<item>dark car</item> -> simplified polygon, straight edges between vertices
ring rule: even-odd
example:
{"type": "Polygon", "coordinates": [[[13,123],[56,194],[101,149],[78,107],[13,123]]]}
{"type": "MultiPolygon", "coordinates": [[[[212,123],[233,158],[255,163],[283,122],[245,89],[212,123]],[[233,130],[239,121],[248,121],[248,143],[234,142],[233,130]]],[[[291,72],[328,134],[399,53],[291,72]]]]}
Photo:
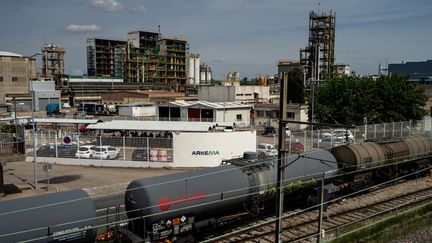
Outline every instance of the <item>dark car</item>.
{"type": "Polygon", "coordinates": [[[148,152],[147,148],[141,148],[133,151],[132,158],[133,161],[149,161],[148,152]]]}
{"type": "Polygon", "coordinates": [[[272,134],[276,134],[276,131],[274,127],[272,126],[266,126],[262,135],[272,134]]]}
{"type": "MultiPolygon", "coordinates": [[[[77,152],[77,145],[71,144],[59,144],[57,147],[57,153],[58,157],[68,158],[72,158],[75,157],[75,153],[77,152]]],[[[50,144],[48,145],[44,145],[39,148],[36,152],[37,156],[44,157],[56,157],[56,149],[54,144],[50,144]]]]}

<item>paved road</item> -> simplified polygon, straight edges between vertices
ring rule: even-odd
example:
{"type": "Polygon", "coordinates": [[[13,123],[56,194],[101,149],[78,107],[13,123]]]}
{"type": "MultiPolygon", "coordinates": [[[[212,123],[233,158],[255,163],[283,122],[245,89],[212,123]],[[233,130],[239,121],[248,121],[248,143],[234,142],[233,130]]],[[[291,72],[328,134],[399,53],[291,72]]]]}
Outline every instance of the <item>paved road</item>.
{"type": "MultiPolygon", "coordinates": [[[[136,179],[182,172],[190,170],[192,168],[172,168],[168,169],[164,168],[120,168],[104,167],[82,166],[63,165],[53,164],[51,173],[49,171],[50,185],[50,191],[63,191],[80,188],[88,188],[92,196],[99,197],[108,192],[115,194],[125,188],[129,181],[136,179]]],[[[37,169],[39,190],[34,190],[34,168],[33,163],[25,162],[13,162],[4,166],[4,181],[6,189],[6,195],[0,198],[0,200],[4,200],[46,193],[47,187],[46,172],[43,171],[43,164],[38,164],[37,169]]]]}

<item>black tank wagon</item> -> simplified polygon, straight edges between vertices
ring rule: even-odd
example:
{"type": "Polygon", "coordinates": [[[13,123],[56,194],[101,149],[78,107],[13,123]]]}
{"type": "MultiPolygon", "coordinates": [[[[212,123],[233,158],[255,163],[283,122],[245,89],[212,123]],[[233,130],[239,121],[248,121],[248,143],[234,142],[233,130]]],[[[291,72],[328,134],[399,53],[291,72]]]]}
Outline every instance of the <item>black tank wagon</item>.
{"type": "MultiPolygon", "coordinates": [[[[148,237],[152,240],[157,240],[220,222],[227,213],[235,211],[239,212],[244,211],[255,213],[259,210],[261,203],[275,196],[276,180],[277,173],[274,161],[266,163],[256,163],[256,153],[247,153],[244,160],[223,166],[178,174],[136,180],[130,183],[125,194],[125,204],[129,219],[136,219],[134,223],[135,233],[142,237],[148,237]]],[[[337,165],[333,156],[326,149],[308,153],[307,156],[292,155],[287,158],[287,164],[291,164],[285,171],[285,190],[291,191],[314,185],[317,178],[322,178],[324,172],[337,170],[337,165]]]]}
{"type": "Polygon", "coordinates": [[[95,210],[92,201],[87,193],[82,190],[69,191],[4,201],[0,202],[0,242],[4,243],[25,241],[32,242],[94,242],[96,236],[95,223],[95,210]]]}

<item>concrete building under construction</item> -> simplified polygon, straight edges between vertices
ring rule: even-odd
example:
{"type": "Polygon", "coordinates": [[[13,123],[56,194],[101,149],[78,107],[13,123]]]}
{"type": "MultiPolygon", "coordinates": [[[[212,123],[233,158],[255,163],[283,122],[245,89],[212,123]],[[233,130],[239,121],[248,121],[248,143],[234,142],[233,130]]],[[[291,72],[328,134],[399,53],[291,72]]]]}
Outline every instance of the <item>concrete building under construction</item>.
{"type": "Polygon", "coordinates": [[[304,48],[300,50],[300,63],[304,66],[306,74],[306,80],[312,79],[315,80],[322,80],[334,73],[335,51],[335,24],[336,14],[330,10],[330,13],[321,13],[311,11],[309,17],[309,38],[308,45],[304,48]]]}
{"type": "Polygon", "coordinates": [[[56,44],[46,44],[41,48],[42,60],[42,76],[46,78],[50,78],[54,80],[57,87],[62,87],[65,74],[64,69],[64,57],[66,50],[55,45],[56,44]]]}
{"type": "Polygon", "coordinates": [[[124,62],[126,51],[126,41],[105,39],[95,38],[88,38],[87,41],[87,75],[90,76],[120,77],[123,77],[124,67],[124,62]]]}
{"type": "Polygon", "coordinates": [[[139,31],[128,32],[128,41],[123,41],[91,38],[87,40],[87,56],[88,76],[113,77],[123,78],[125,83],[154,84],[178,91],[186,91],[187,72],[186,67],[186,57],[189,48],[186,40],[179,38],[162,36],[159,32],[139,31]]]}

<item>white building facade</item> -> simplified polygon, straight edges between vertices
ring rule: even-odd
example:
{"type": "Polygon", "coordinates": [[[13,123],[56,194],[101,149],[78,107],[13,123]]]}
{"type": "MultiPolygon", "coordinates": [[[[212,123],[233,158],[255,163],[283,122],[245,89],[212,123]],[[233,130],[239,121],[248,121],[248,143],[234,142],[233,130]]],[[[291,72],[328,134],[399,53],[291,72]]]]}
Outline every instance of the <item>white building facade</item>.
{"type": "Polygon", "coordinates": [[[213,102],[240,102],[247,103],[268,102],[270,97],[269,86],[261,86],[255,85],[253,86],[207,86],[199,87],[198,94],[198,100],[213,102]]]}

